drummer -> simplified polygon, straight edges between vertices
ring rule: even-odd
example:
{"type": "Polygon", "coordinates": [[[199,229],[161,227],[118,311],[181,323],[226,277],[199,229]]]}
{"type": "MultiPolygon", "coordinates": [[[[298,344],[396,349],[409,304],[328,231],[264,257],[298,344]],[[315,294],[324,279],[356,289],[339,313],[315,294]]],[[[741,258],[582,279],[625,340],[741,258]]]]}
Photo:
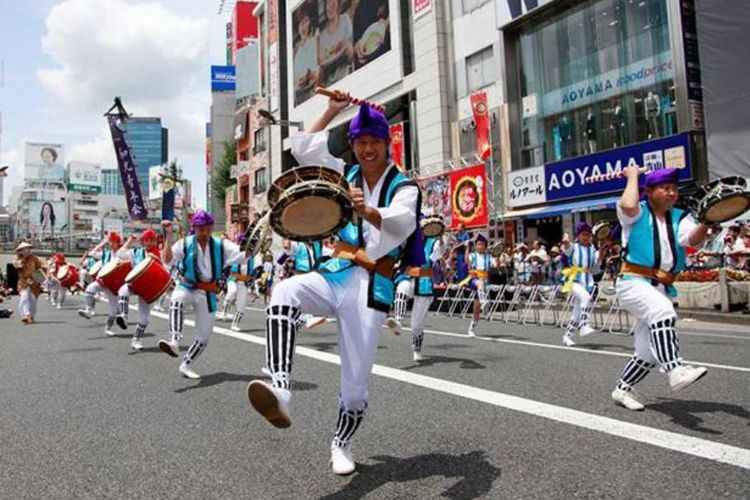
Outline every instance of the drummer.
{"type": "Polygon", "coordinates": [[[247,261],[249,255],[241,250],[239,246],[230,240],[218,238],[212,235],[214,221],[211,215],[203,210],[197,210],[192,219],[194,234],[174,242],[172,240],[172,224],[168,221],[161,222],[166,232],[164,248],[162,252],[163,262],[168,265],[176,263],[181,275],[180,279],[171,296],[169,325],[171,340],[159,340],[159,346],[162,351],[173,357],[179,357],[179,345],[182,338],[184,307],[193,306],[195,315],[196,337],[184,357],[179,369],[180,373],[186,378],[197,379],[201,377],[191,367],[195,360],[205,349],[213,330],[214,313],[217,308],[218,281],[227,267],[247,261]]]}
{"type": "Polygon", "coordinates": [[[488,298],[487,291],[489,284],[489,275],[491,268],[498,266],[495,259],[487,251],[487,239],[483,234],[478,234],[475,239],[474,250],[469,255],[469,274],[458,286],[467,286],[476,292],[473,302],[473,310],[472,319],[467,334],[468,337],[476,337],[476,327],[479,321],[482,311],[486,306],[488,298]]]}
{"type": "Polygon", "coordinates": [[[320,165],[343,173],[350,186],[350,193],[359,224],[350,223],[340,232],[335,257],[321,264],[316,271],[291,277],[275,286],[267,312],[266,359],[272,378],[272,384],[254,379],[246,389],[252,406],[273,425],[281,428],[290,427],[291,375],[297,320],[302,311],[337,318],[341,370],[337,425],[331,444],[331,461],[333,473],[344,475],[354,472],[355,464],[351,451],[351,440],[362,422],[367,407],[368,387],[381,329],[394,299],[393,264],[403,256],[401,246],[417,229],[419,208],[419,189],[415,182],[404,176],[388,159],[389,122],[382,113],[364,103],[349,125],[349,137],[358,165],[346,166],[342,160],[331,155],[327,147],[328,133],[325,129],[348,104],[348,93],[336,92],[322,116],[305,133],[292,137],[292,152],[301,165],[320,165]]]}
{"type": "Polygon", "coordinates": [[[35,271],[44,271],[44,262],[32,253],[33,245],[23,241],[15,250],[16,257],[12,265],[18,269],[18,280],[17,289],[19,293],[19,308],[22,314],[21,321],[25,324],[32,324],[36,322],[35,317],[37,309],[37,299],[42,291],[42,287],[41,280],[34,280],[35,271]]]}
{"type": "Polygon", "coordinates": [[[576,346],[573,337],[577,330],[582,338],[596,331],[590,325],[592,295],[595,283],[593,274],[598,267],[599,259],[599,251],[594,247],[591,226],[585,222],[579,222],[576,226],[575,231],[576,241],[571,244],[568,234],[565,234],[561,243],[562,250],[568,259],[569,266],[563,270],[563,276],[566,281],[562,289],[563,293],[571,293],[573,305],[570,318],[562,341],[564,345],[569,347],[576,346]]]}
{"type": "Polygon", "coordinates": [[[636,165],[626,169],[627,185],[617,207],[618,218],[622,226],[622,242],[627,251],[623,260],[620,277],[616,285],[616,294],[621,307],[638,319],[634,328],[635,351],[621,373],[619,380],[611,396],[616,404],[635,411],[643,410],[644,406],[636,397],[633,387],[639,382],[656,366],[667,376],[673,392],[685,389],[706,374],[706,368],[683,364],[676,326],[677,317],[671,298],[677,294],[672,284],[675,275],[683,269],[685,261],[685,246],[699,246],[706,238],[710,226],[696,223],[692,216],[674,206],[678,198],[678,169],[670,168],[650,172],[645,178],[645,200],[639,202],[639,170],[636,165]]]}
{"type": "MultiPolygon", "coordinates": [[[[284,251],[293,257],[293,274],[296,275],[308,273],[316,269],[322,261],[323,255],[323,244],[319,241],[314,241],[310,243],[293,241],[285,239],[282,244],[284,251]]],[[[297,325],[298,329],[304,326],[306,329],[311,329],[325,322],[325,317],[317,316],[307,313],[301,313],[297,325]]]]}
{"type": "MultiPolygon", "coordinates": [[[[112,330],[118,311],[118,297],[97,281],[94,281],[85,288],[85,298],[86,304],[84,309],[79,309],[78,314],[82,317],[89,319],[95,314],[96,295],[100,292],[104,292],[108,299],[109,310],[105,325],[105,336],[115,336],[112,330]]],[[[122,238],[117,232],[110,232],[108,236],[91,251],[86,254],[101,262],[102,266],[107,265],[117,253],[122,245],[122,238]]]]}
{"type": "MultiPolygon", "coordinates": [[[[229,304],[235,302],[235,311],[230,329],[234,331],[241,331],[240,324],[247,302],[248,296],[247,284],[252,282],[255,259],[253,255],[240,263],[229,266],[229,276],[227,282],[227,291],[223,303],[222,311],[216,314],[217,319],[225,320],[229,318],[228,311],[229,304]]],[[[242,248],[246,240],[246,233],[240,233],[237,238],[237,245],[242,248]]]]}
{"type": "Polygon", "coordinates": [[[62,286],[57,276],[59,270],[67,264],[64,254],[58,252],[51,256],[50,260],[47,284],[52,306],[61,309],[67,293],[67,288],[62,286]]]}
{"type": "MultiPolygon", "coordinates": [[[[157,244],[157,235],[153,229],[149,228],[140,234],[141,247],[131,248],[131,246],[139,238],[135,235],[131,235],[117,253],[117,258],[131,262],[133,269],[150,255],[160,259],[159,250],[157,244]]],[[[139,297],[138,304],[138,323],[131,341],[131,349],[140,351],[143,347],[141,339],[148,325],[151,307],[148,302],[139,297]]],[[[122,285],[118,291],[118,314],[115,321],[121,329],[127,329],[130,291],[128,283],[122,285]]]]}
{"type": "Polygon", "coordinates": [[[442,259],[444,248],[442,235],[425,238],[424,247],[425,262],[422,266],[403,267],[394,281],[396,285],[396,293],[394,303],[395,318],[388,318],[387,325],[397,333],[401,332],[403,319],[405,315],[408,298],[414,299],[410,325],[412,332],[412,352],[414,361],[423,361],[422,348],[424,333],[424,323],[433,300],[433,266],[442,259]]]}

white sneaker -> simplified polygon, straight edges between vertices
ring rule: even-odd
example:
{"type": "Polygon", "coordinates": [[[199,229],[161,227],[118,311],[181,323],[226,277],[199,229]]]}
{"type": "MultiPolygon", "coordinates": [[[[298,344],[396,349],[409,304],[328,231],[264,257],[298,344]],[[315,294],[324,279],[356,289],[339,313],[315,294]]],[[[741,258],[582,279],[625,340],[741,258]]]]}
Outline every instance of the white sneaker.
{"type": "Polygon", "coordinates": [[[389,317],[386,321],[386,327],[392,331],[395,335],[400,335],[401,331],[403,327],[400,321],[395,318],[389,317]]]}
{"type": "Polygon", "coordinates": [[[62,304],[57,304],[56,307],[58,310],[62,309],[62,304]]]}
{"type": "Polygon", "coordinates": [[[180,365],[179,369],[180,373],[186,378],[192,379],[196,380],[201,378],[201,376],[189,368],[191,367],[184,362],[180,365]]]}
{"type": "Polygon", "coordinates": [[[695,367],[688,365],[681,365],[668,372],[669,383],[673,392],[677,392],[686,388],[701,378],[707,373],[707,369],[703,367],[695,367]]]}
{"type": "Polygon", "coordinates": [[[232,324],[230,328],[230,330],[237,332],[240,332],[241,330],[240,326],[235,324],[232,324]]]}
{"type": "Polygon", "coordinates": [[[272,374],[270,370],[267,366],[263,366],[261,370],[262,373],[270,378],[272,377],[272,374]]]}
{"type": "Polygon", "coordinates": [[[413,352],[413,361],[418,362],[422,361],[423,359],[423,354],[422,356],[421,352],[413,352]]]}
{"type": "Polygon", "coordinates": [[[581,337],[584,337],[591,334],[596,332],[596,330],[590,326],[589,325],[586,325],[582,326],[579,333],[581,337]]]}
{"type": "Polygon", "coordinates": [[[286,428],[290,427],[291,423],[289,408],[291,397],[291,393],[289,390],[274,388],[271,384],[257,380],[253,380],[248,385],[246,389],[246,395],[255,410],[257,411],[273,425],[278,428],[286,428]]]}
{"type": "Polygon", "coordinates": [[[131,342],[131,349],[138,351],[139,351],[143,349],[143,345],[141,341],[137,339],[132,339],[131,342]]]}
{"type": "Polygon", "coordinates": [[[80,317],[87,319],[91,319],[92,314],[91,313],[91,312],[85,309],[79,309],[77,312],[80,317]]]}
{"type": "Polygon", "coordinates": [[[351,445],[344,446],[344,447],[332,445],[331,448],[331,464],[333,473],[339,475],[348,475],[354,472],[356,467],[351,451],[351,445]]]}
{"type": "Polygon", "coordinates": [[[173,340],[168,341],[164,340],[160,340],[158,343],[158,347],[164,352],[170,356],[175,358],[179,356],[179,344],[177,341],[173,340]]]}
{"type": "Polygon", "coordinates": [[[311,316],[306,320],[305,324],[305,328],[309,330],[310,330],[326,322],[326,318],[322,316],[311,316]]]}
{"type": "Polygon", "coordinates": [[[110,329],[105,329],[105,333],[104,331],[105,336],[111,337],[115,336],[115,333],[110,329]]]}
{"type": "Polygon", "coordinates": [[[227,319],[227,315],[226,314],[221,312],[217,312],[215,316],[217,321],[223,321],[227,319]]]}
{"type": "Polygon", "coordinates": [[[467,336],[473,338],[477,337],[476,336],[475,331],[470,329],[467,333],[467,336]]]}
{"type": "Polygon", "coordinates": [[[641,411],[645,409],[644,405],[635,399],[635,394],[633,390],[629,391],[617,388],[611,393],[611,397],[614,402],[617,405],[633,411],[641,411]]]}
{"type": "Polygon", "coordinates": [[[571,337],[565,336],[563,336],[563,341],[562,339],[563,345],[564,345],[568,347],[572,347],[576,345],[576,344],[571,337]]]}

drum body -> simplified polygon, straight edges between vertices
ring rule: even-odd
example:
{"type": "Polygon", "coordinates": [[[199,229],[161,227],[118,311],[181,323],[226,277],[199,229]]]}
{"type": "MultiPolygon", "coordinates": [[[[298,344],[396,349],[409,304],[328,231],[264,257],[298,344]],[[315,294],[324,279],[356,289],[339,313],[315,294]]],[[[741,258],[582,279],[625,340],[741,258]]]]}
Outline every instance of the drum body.
{"type": "Polygon", "coordinates": [[[442,236],[445,230],[445,225],[443,221],[440,217],[431,216],[426,218],[422,219],[421,224],[422,232],[423,236],[428,238],[433,237],[437,237],[442,236]]]}
{"type": "Polygon", "coordinates": [[[750,187],[745,179],[737,175],[714,180],[701,187],[695,195],[699,200],[697,204],[698,219],[702,222],[712,224],[725,222],[739,217],[750,209],[750,187]]]}
{"type": "Polygon", "coordinates": [[[271,208],[269,215],[269,223],[275,232],[285,238],[295,241],[311,242],[326,238],[340,230],[352,219],[353,207],[349,194],[348,185],[342,175],[329,168],[317,166],[304,166],[293,169],[275,180],[268,194],[268,201],[271,208]]]}
{"type": "Polygon", "coordinates": [[[145,259],[129,272],[125,278],[125,283],[127,283],[131,292],[150,304],[159,299],[172,285],[172,279],[168,270],[164,267],[159,259],[149,254],[145,259]]]}
{"type": "Polygon", "coordinates": [[[75,266],[69,265],[65,265],[60,268],[57,273],[57,278],[60,282],[61,286],[66,288],[70,288],[76,285],[79,281],[79,274],[78,270],[75,266]]]}
{"type": "Polygon", "coordinates": [[[125,282],[125,279],[132,269],[132,265],[130,261],[125,261],[115,258],[101,268],[97,276],[97,281],[103,286],[111,292],[116,295],[121,287],[125,282]]]}

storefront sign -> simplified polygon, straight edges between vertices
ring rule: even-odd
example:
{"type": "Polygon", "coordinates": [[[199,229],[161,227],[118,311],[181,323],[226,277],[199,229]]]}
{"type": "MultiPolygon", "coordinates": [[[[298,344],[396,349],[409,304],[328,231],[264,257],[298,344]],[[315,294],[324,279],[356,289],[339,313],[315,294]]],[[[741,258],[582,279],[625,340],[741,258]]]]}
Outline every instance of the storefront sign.
{"type": "Polygon", "coordinates": [[[211,92],[234,91],[236,86],[236,71],[235,66],[221,66],[211,65],[211,92]]]}
{"type": "Polygon", "coordinates": [[[486,179],[486,167],[482,164],[477,165],[454,171],[450,173],[451,185],[452,229],[456,228],[459,224],[463,224],[465,228],[480,227],[487,226],[488,222],[486,179]]]}
{"type": "Polygon", "coordinates": [[[512,208],[542,203],[546,202],[545,179],[544,166],[540,166],[521,170],[511,171],[508,175],[508,205],[512,208]]]}
{"type": "Polygon", "coordinates": [[[691,180],[692,172],[689,151],[689,134],[678,135],[621,148],[545,165],[546,201],[553,201],[592,196],[615,192],[623,192],[625,185],[625,178],[593,183],[584,183],[585,179],[590,176],[618,172],[631,165],[645,167],[651,170],[674,167],[680,169],[680,180],[691,180]]]}

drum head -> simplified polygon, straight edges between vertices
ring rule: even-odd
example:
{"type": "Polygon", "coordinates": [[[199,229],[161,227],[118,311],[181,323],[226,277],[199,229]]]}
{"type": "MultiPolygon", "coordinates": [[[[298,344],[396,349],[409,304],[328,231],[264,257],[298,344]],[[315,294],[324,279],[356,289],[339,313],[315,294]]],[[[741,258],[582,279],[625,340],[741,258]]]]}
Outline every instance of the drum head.
{"type": "Polygon", "coordinates": [[[92,275],[96,275],[101,270],[102,266],[101,262],[96,262],[89,271],[90,274],[92,275]]]}
{"type": "Polygon", "coordinates": [[[267,198],[269,208],[273,207],[283,195],[286,190],[303,182],[310,181],[324,181],[329,183],[338,185],[348,191],[348,185],[342,174],[332,169],[326,167],[313,165],[307,166],[300,166],[290,170],[274,180],[268,191],[267,198]]]}
{"type": "Polygon", "coordinates": [[[433,237],[437,237],[443,234],[445,228],[444,224],[440,221],[431,220],[426,222],[422,226],[422,230],[423,236],[429,238],[433,237]]]}
{"type": "Polygon", "coordinates": [[[115,258],[102,267],[98,275],[99,278],[103,278],[113,271],[119,267],[123,263],[119,259],[115,258]]]}
{"type": "Polygon", "coordinates": [[[701,202],[700,207],[700,219],[705,222],[714,223],[722,223],[733,219],[741,215],[750,209],[750,195],[738,194],[731,195],[722,199],[716,198],[712,204],[710,199],[705,203],[701,202]]]}
{"type": "Polygon", "coordinates": [[[66,277],[69,271],[69,267],[70,266],[67,265],[63,266],[57,271],[56,275],[57,279],[62,279],[66,277]]]}
{"type": "Polygon", "coordinates": [[[272,208],[270,214],[270,224],[274,231],[281,236],[290,240],[307,242],[314,241],[327,237],[339,230],[351,219],[353,209],[348,190],[338,185],[325,181],[321,182],[310,181],[296,185],[285,191],[277,203],[272,208]]]}
{"type": "Polygon", "coordinates": [[[126,283],[129,283],[134,280],[144,272],[150,266],[153,259],[152,256],[149,255],[130,271],[126,277],[125,280],[126,283]]]}
{"type": "Polygon", "coordinates": [[[611,228],[611,224],[607,221],[600,221],[599,223],[595,224],[592,230],[593,235],[596,241],[601,240],[605,238],[609,235],[611,228]]]}

